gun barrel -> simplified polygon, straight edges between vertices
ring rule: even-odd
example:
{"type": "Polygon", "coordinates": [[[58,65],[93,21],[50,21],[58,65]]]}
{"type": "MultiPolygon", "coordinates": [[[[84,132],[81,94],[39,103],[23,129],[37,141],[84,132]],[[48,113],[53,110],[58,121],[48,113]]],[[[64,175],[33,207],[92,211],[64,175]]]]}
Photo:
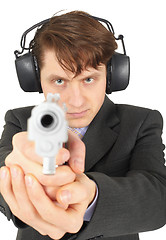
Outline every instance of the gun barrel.
{"type": "Polygon", "coordinates": [[[41,125],[46,128],[48,128],[53,125],[55,120],[54,119],[50,114],[46,114],[42,116],[41,121],[41,125]]]}
{"type": "Polygon", "coordinates": [[[43,112],[41,113],[43,114],[39,114],[38,123],[38,127],[42,129],[42,130],[49,131],[55,129],[57,126],[58,128],[59,121],[59,117],[60,119],[61,115],[58,115],[58,113],[50,111],[45,111],[43,112]]]}

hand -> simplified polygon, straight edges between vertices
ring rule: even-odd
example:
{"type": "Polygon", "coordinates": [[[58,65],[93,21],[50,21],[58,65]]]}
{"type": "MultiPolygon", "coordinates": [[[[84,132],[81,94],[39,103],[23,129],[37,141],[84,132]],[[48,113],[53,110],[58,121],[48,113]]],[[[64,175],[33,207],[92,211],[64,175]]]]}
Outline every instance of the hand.
{"type": "Polygon", "coordinates": [[[86,175],[82,174],[76,176],[76,181],[65,186],[61,187],[57,193],[57,199],[60,204],[70,204],[67,210],[60,208],[54,204],[46,194],[41,185],[35,177],[30,174],[26,175],[24,181],[24,174],[20,167],[16,166],[11,166],[11,176],[10,171],[7,167],[2,167],[0,171],[0,175],[1,179],[0,184],[0,190],[5,199],[14,215],[38,231],[43,235],[47,235],[54,239],[61,239],[66,232],[75,233],[79,231],[83,223],[83,217],[87,207],[93,199],[95,195],[95,183],[89,179],[86,175]],[[69,193],[69,197],[67,200],[66,194],[69,193]],[[24,205],[22,204],[24,201],[24,205]]]}
{"type": "Polygon", "coordinates": [[[16,134],[13,138],[13,150],[7,157],[5,161],[6,166],[10,167],[15,164],[21,166],[25,174],[30,173],[34,175],[38,179],[42,185],[51,187],[51,186],[55,187],[55,182],[58,187],[74,181],[75,177],[75,173],[80,173],[84,171],[85,151],[85,146],[83,142],[79,139],[77,135],[69,131],[68,136],[68,149],[62,148],[56,157],[56,162],[58,165],[62,164],[68,160],[68,165],[64,165],[60,166],[56,169],[56,174],[47,176],[42,173],[42,162],[43,162],[42,158],[38,156],[35,152],[34,142],[29,142],[27,136],[27,132],[23,132],[16,134]]]}

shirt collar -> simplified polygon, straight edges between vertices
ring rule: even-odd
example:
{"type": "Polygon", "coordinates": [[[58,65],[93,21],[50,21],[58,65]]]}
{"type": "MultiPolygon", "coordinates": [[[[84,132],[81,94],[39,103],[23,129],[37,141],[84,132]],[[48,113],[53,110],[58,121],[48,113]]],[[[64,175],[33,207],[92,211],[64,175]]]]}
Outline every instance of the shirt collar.
{"type": "Polygon", "coordinates": [[[77,134],[80,138],[81,139],[82,139],[86,132],[88,128],[88,126],[81,128],[74,128],[68,127],[68,129],[69,129],[73,132],[77,134]]]}

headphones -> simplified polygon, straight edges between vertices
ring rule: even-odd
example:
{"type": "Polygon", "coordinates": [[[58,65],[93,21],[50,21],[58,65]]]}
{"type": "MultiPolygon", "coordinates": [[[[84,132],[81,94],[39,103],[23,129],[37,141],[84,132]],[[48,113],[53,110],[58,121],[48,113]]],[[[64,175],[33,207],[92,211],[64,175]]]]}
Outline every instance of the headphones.
{"type": "MultiPolygon", "coordinates": [[[[16,57],[15,63],[16,69],[17,74],[20,86],[25,92],[37,92],[42,93],[42,90],[40,82],[40,71],[36,57],[32,53],[30,43],[28,48],[25,47],[26,39],[27,34],[36,28],[42,27],[41,26],[46,23],[51,19],[49,18],[34,25],[25,31],[22,36],[20,45],[22,49],[21,51],[16,50],[14,53],[16,57]],[[28,53],[23,54],[24,50],[28,50],[28,53]]],[[[98,21],[106,24],[109,31],[113,33],[115,40],[120,40],[122,44],[123,50],[123,54],[115,52],[107,64],[107,76],[106,93],[109,94],[116,91],[120,91],[126,89],[129,83],[130,69],[130,58],[126,54],[125,46],[124,44],[123,35],[119,35],[116,39],[112,24],[108,21],[104,19],[93,16],[90,16],[98,21]]]]}

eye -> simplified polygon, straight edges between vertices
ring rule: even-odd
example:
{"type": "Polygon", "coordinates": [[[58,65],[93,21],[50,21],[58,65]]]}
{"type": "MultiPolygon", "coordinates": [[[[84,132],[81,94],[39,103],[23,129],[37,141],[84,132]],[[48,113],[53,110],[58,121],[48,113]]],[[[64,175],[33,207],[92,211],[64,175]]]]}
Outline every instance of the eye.
{"type": "Polygon", "coordinates": [[[93,82],[95,80],[92,78],[88,78],[84,80],[86,81],[85,82],[89,84],[93,82]]]}
{"type": "Polygon", "coordinates": [[[55,81],[55,84],[58,85],[63,85],[64,84],[64,80],[60,79],[59,79],[55,81]]]}

